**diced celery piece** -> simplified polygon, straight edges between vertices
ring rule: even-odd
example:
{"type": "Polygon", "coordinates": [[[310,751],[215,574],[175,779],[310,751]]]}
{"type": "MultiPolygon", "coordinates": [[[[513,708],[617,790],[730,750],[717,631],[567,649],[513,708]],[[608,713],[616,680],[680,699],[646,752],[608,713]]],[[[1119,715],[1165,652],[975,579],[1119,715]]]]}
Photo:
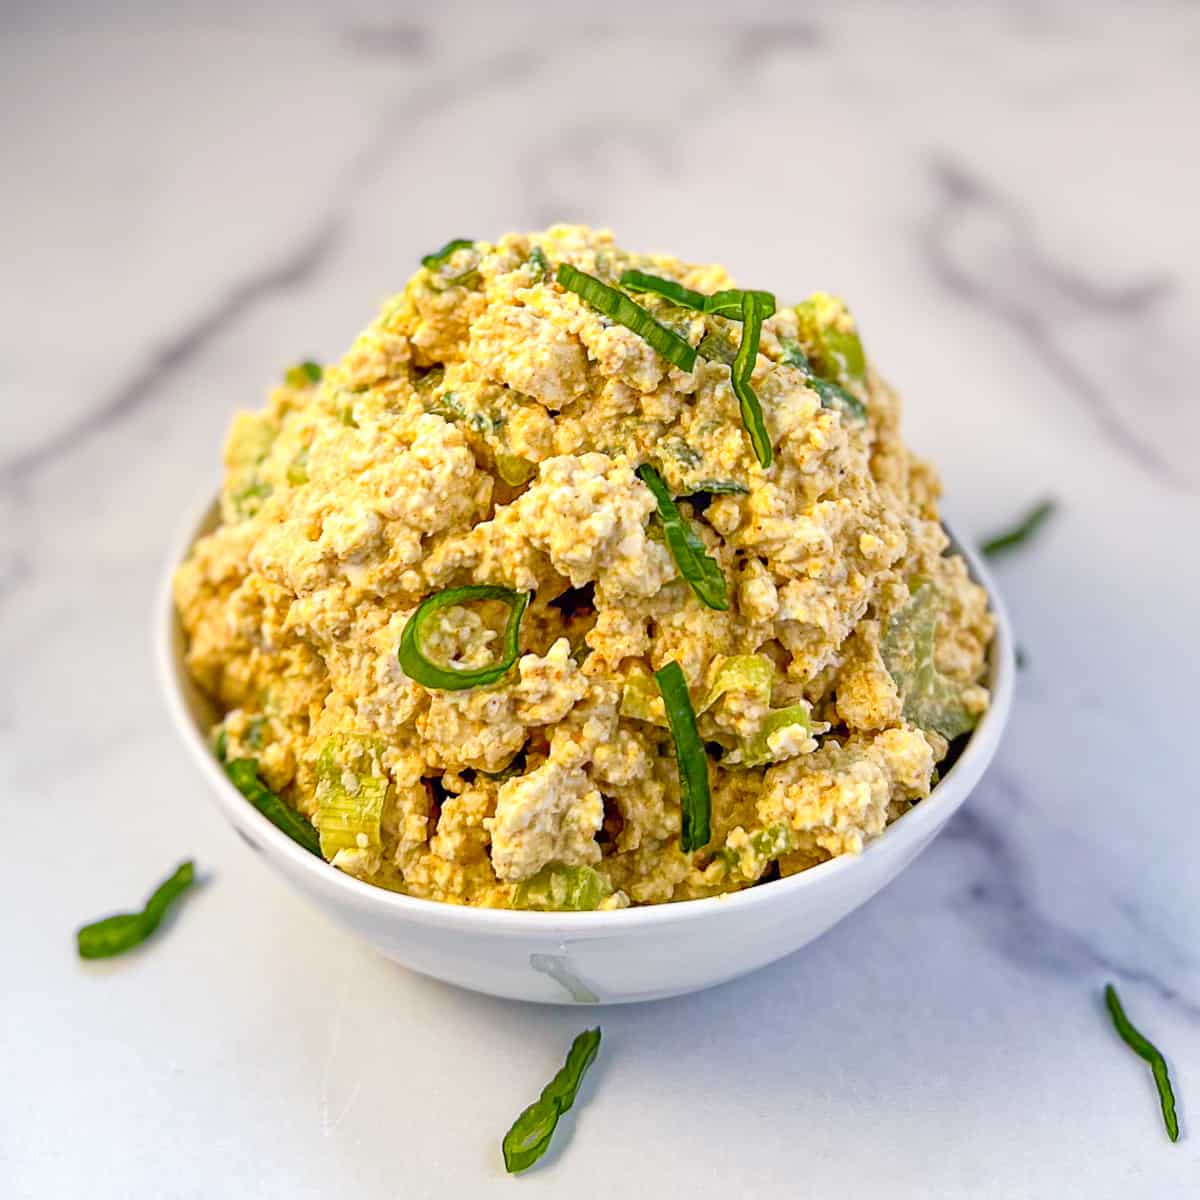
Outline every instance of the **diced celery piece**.
{"type": "Polygon", "coordinates": [[[752,698],[764,704],[769,704],[775,675],[774,663],[766,656],[757,654],[731,656],[723,660],[713,675],[705,698],[697,713],[708,711],[727,692],[742,691],[749,693],[752,698]]]}
{"type": "Polygon", "coordinates": [[[623,687],[620,705],[620,715],[661,726],[666,728],[667,722],[665,710],[660,692],[652,677],[641,669],[635,669],[628,677],[623,687]]]}
{"type": "Polygon", "coordinates": [[[572,867],[561,863],[548,863],[534,875],[518,884],[513,902],[513,908],[549,911],[591,911],[597,908],[607,892],[602,878],[593,868],[585,866],[572,867]]]}
{"type": "Polygon", "coordinates": [[[536,466],[521,457],[503,452],[497,452],[496,457],[497,472],[506,484],[516,487],[528,482],[536,471],[536,466]]]}
{"type": "Polygon", "coordinates": [[[903,715],[919,728],[938,732],[948,739],[952,739],[974,728],[977,718],[966,709],[962,699],[963,684],[939,673],[935,664],[936,630],[945,602],[941,593],[930,579],[917,581],[908,604],[891,617],[881,643],[881,653],[885,666],[903,697],[903,715]]]}
{"type": "Polygon", "coordinates": [[[372,740],[346,735],[339,735],[330,739],[323,748],[316,764],[317,823],[323,857],[330,862],[340,850],[381,851],[381,819],[388,786],[387,780],[373,773],[372,766],[376,759],[376,748],[372,740]]]}
{"type": "Polygon", "coordinates": [[[799,322],[800,340],[815,373],[823,379],[832,381],[844,387],[851,383],[864,382],[866,371],[865,358],[855,321],[844,303],[840,299],[818,291],[795,307],[799,322]]]}
{"type": "Polygon", "coordinates": [[[756,734],[743,740],[725,761],[732,765],[747,767],[762,766],[777,760],[771,745],[771,736],[789,726],[802,726],[806,733],[811,733],[811,713],[808,704],[802,701],[770,712],[765,718],[756,734]]]}
{"type": "Polygon", "coordinates": [[[791,828],[784,824],[776,824],[752,834],[750,839],[753,850],[761,858],[771,860],[789,852],[792,848],[791,828]]]}

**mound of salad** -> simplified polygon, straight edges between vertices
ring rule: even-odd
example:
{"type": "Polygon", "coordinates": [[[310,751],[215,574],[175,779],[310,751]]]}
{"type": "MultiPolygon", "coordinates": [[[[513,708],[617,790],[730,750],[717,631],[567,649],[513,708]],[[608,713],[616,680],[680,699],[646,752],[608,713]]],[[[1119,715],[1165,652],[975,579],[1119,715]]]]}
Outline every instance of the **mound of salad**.
{"type": "Polygon", "coordinates": [[[848,307],[823,292],[796,303],[735,285],[722,268],[620,250],[608,232],[563,225],[488,242],[456,240],[429,256],[337,363],[294,366],[260,411],[238,414],[227,439],[220,526],[197,542],[174,582],[191,675],[222,713],[212,745],[245,797],[304,846],[345,872],[383,888],[449,903],[548,910],[599,909],[691,899],[742,889],[860,849],[929,792],[939,763],[987,710],[986,659],[994,628],[987,601],[939,524],[937,476],[902,444],[897,397],[874,370],[848,307]]]}

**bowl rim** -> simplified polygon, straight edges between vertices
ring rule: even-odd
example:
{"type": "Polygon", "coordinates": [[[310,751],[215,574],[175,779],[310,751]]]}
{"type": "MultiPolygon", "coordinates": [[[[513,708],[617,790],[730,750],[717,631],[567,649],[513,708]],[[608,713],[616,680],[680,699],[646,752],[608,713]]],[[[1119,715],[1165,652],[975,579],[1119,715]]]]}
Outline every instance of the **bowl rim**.
{"type": "Polygon", "coordinates": [[[442,928],[471,927],[473,931],[523,937],[533,934],[596,936],[687,921],[769,905],[828,882],[880,856],[919,850],[966,799],[995,755],[1011,711],[1016,669],[1011,623],[1004,602],[979,553],[955,536],[948,522],[941,520],[954,550],[964,558],[972,578],[985,588],[996,626],[989,657],[991,703],[956,762],[926,797],[869,842],[858,855],[840,855],[785,878],[710,897],[601,911],[551,912],[476,907],[396,893],[350,876],[299,846],[243,798],[215,759],[187,704],[185,688],[195,688],[175,654],[176,639],[181,636],[173,593],[173,576],[211,520],[220,503],[211,484],[187,510],[170,542],[156,596],[153,629],[155,664],[171,721],[209,785],[214,801],[233,826],[257,848],[284,859],[290,869],[335,903],[382,917],[394,917],[442,928]]]}

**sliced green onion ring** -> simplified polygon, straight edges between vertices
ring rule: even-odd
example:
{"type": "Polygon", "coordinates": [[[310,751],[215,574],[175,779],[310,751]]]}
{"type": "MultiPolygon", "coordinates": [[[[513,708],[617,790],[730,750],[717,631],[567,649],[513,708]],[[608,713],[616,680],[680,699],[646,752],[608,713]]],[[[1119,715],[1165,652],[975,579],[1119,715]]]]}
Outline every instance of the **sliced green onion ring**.
{"type": "Polygon", "coordinates": [[[458,238],[448,242],[436,252],[421,257],[421,266],[431,270],[435,270],[447,261],[456,250],[474,247],[475,243],[472,239],[458,238]]]}
{"type": "Polygon", "coordinates": [[[573,1106],[583,1077],[595,1058],[601,1041],[601,1031],[599,1027],[580,1033],[572,1043],[564,1065],[542,1091],[538,1099],[521,1113],[503,1138],[502,1148],[506,1169],[509,1173],[518,1173],[527,1169],[539,1160],[549,1147],[559,1118],[573,1106]]]}
{"type": "Polygon", "coordinates": [[[493,683],[503,677],[514,665],[519,655],[518,638],[521,620],[532,594],[497,585],[470,585],[448,589],[428,597],[420,603],[408,620],[401,635],[398,657],[405,674],[426,688],[451,691],[464,690],[493,683]],[[444,608],[484,600],[500,600],[508,604],[510,609],[503,635],[503,655],[496,663],[480,668],[465,668],[439,665],[427,658],[422,648],[423,635],[429,620],[444,608]]]}
{"type": "Polygon", "coordinates": [[[697,352],[690,344],[672,330],[661,324],[647,311],[623,293],[598,279],[564,262],[557,267],[556,280],[561,286],[578,295],[594,308],[639,335],[664,358],[684,371],[691,372],[695,368],[697,352]]]}
{"type": "Polygon", "coordinates": [[[719,565],[707,552],[704,544],[691,525],[680,512],[660,475],[651,464],[642,464],[636,472],[655,497],[668,547],[679,570],[699,600],[709,608],[720,611],[728,611],[729,603],[726,581],[719,565]]]}
{"type": "Polygon", "coordinates": [[[760,318],[765,319],[773,315],[776,310],[776,299],[772,293],[761,290],[748,290],[735,288],[723,290],[706,297],[705,312],[737,320],[743,320],[743,300],[746,295],[754,297],[757,303],[760,318]]]}
{"type": "Polygon", "coordinates": [[[742,299],[742,314],[743,330],[741,342],[731,370],[731,382],[740,405],[742,418],[758,462],[765,468],[771,465],[773,458],[773,448],[766,428],[761,405],[751,385],[751,378],[758,352],[761,330],[761,314],[758,301],[753,293],[746,293],[742,299]]]}
{"type": "Polygon", "coordinates": [[[681,808],[681,848],[686,854],[700,849],[709,842],[711,835],[710,825],[711,805],[707,757],[699,735],[684,673],[678,662],[671,660],[655,672],[655,678],[662,696],[674,744],[680,780],[681,808]]]}

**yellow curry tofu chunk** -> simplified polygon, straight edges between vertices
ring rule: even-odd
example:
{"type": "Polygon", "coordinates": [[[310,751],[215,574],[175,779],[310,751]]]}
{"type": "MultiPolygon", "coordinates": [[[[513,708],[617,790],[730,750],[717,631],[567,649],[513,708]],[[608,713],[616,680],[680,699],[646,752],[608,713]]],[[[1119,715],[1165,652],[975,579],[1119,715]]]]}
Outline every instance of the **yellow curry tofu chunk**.
{"type": "Polygon", "coordinates": [[[986,658],[994,627],[985,595],[948,547],[937,513],[938,479],[900,440],[898,399],[876,371],[850,307],[826,293],[762,300],[757,356],[750,332],[754,309],[722,268],[620,249],[607,231],[566,225],[432,254],[335,364],[294,366],[261,411],[236,415],[227,441],[220,524],[178,570],[175,589],[193,677],[224,714],[214,736],[223,757],[252,760],[260,782],[313,826],[332,865],[378,886],[449,903],[546,909],[610,907],[696,898],[750,886],[860,849],[930,791],[936,765],[987,709],[986,658]],[[712,794],[707,844],[687,852],[676,744],[654,673],[671,661],[682,671],[712,794]]]}

